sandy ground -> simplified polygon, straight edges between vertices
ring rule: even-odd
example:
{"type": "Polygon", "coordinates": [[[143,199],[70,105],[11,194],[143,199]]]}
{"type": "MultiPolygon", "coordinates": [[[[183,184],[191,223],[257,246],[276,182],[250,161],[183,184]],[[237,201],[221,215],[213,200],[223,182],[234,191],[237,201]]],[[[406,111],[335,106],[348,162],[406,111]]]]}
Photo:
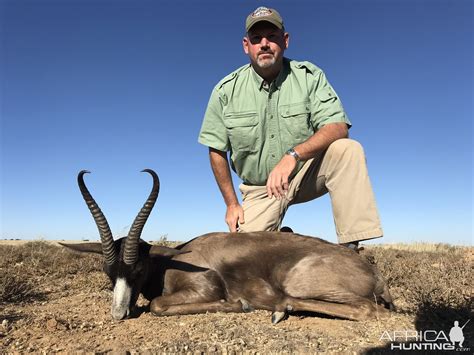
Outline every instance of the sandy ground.
{"type": "Polygon", "coordinates": [[[73,280],[66,280],[62,286],[63,290],[52,290],[46,301],[16,306],[8,306],[1,312],[7,321],[1,341],[0,349],[4,352],[75,352],[80,351],[100,353],[112,351],[120,353],[131,352],[164,352],[205,353],[220,352],[229,353],[247,351],[251,353],[283,352],[288,353],[298,352],[311,353],[320,351],[351,352],[360,353],[370,349],[385,347],[385,342],[379,340],[384,330],[415,329],[411,317],[394,314],[390,319],[362,322],[356,322],[308,316],[291,316],[286,320],[276,325],[272,325],[269,312],[259,311],[247,314],[213,314],[165,317],[156,317],[148,313],[141,314],[138,318],[121,321],[112,321],[109,311],[111,296],[110,291],[84,292],[68,289],[73,280]]]}

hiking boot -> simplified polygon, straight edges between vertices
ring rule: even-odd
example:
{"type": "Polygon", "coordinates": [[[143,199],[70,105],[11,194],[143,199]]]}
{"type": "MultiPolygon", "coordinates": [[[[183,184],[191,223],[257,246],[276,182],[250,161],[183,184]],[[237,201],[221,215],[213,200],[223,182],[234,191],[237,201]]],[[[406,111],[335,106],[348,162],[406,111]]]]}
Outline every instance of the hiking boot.
{"type": "Polygon", "coordinates": [[[343,243],[339,244],[343,246],[344,246],[350,249],[356,251],[354,252],[358,253],[363,250],[364,250],[364,247],[359,247],[359,242],[357,241],[353,241],[355,242],[343,243]]]}

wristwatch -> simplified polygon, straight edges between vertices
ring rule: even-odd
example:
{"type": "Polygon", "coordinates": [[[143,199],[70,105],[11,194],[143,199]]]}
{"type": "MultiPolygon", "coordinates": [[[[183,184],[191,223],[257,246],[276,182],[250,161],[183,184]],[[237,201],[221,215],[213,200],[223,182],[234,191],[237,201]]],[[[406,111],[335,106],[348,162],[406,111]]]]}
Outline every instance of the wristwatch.
{"type": "Polygon", "coordinates": [[[290,148],[286,153],[287,155],[291,155],[297,162],[300,161],[300,158],[297,152],[292,148],[290,148]]]}

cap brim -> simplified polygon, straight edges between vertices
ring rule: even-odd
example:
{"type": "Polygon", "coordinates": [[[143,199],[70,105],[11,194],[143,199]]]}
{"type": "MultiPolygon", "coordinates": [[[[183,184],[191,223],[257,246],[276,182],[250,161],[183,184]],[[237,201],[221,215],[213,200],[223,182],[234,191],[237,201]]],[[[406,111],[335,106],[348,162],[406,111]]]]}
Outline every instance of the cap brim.
{"type": "Polygon", "coordinates": [[[256,23],[266,21],[264,22],[268,22],[274,25],[278,28],[281,29],[283,28],[281,23],[279,21],[272,19],[259,18],[252,20],[248,25],[246,29],[247,33],[256,23]]]}

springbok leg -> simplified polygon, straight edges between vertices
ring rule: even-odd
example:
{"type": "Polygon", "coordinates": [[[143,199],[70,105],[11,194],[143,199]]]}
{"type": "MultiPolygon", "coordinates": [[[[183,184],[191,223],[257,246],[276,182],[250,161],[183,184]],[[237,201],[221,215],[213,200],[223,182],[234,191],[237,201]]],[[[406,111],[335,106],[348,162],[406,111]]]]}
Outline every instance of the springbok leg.
{"type": "Polygon", "coordinates": [[[245,312],[244,304],[239,301],[230,303],[224,300],[218,300],[206,299],[201,296],[188,291],[179,291],[173,294],[158,297],[152,300],[150,307],[150,311],[156,315],[163,316],[175,315],[196,314],[209,312],[213,313],[218,312],[245,312]]]}
{"type": "Polygon", "coordinates": [[[158,310],[154,308],[151,309],[154,314],[158,316],[162,316],[183,315],[192,314],[224,312],[228,313],[230,312],[234,313],[243,312],[242,305],[240,302],[231,303],[224,301],[213,301],[215,302],[195,303],[188,304],[170,305],[165,308],[166,309],[158,310]]]}
{"type": "Polygon", "coordinates": [[[388,311],[384,308],[373,303],[368,300],[362,298],[353,304],[341,304],[309,299],[288,298],[288,308],[294,311],[305,311],[314,312],[351,320],[365,320],[377,317],[382,317],[387,315],[388,311]]]}
{"type": "Polygon", "coordinates": [[[241,302],[237,302],[231,303],[224,300],[198,303],[193,303],[171,304],[166,301],[172,301],[161,297],[153,300],[150,306],[150,309],[152,313],[158,316],[164,316],[181,315],[194,314],[222,312],[227,312],[225,313],[234,312],[232,313],[244,312],[243,307],[241,302]]]}

